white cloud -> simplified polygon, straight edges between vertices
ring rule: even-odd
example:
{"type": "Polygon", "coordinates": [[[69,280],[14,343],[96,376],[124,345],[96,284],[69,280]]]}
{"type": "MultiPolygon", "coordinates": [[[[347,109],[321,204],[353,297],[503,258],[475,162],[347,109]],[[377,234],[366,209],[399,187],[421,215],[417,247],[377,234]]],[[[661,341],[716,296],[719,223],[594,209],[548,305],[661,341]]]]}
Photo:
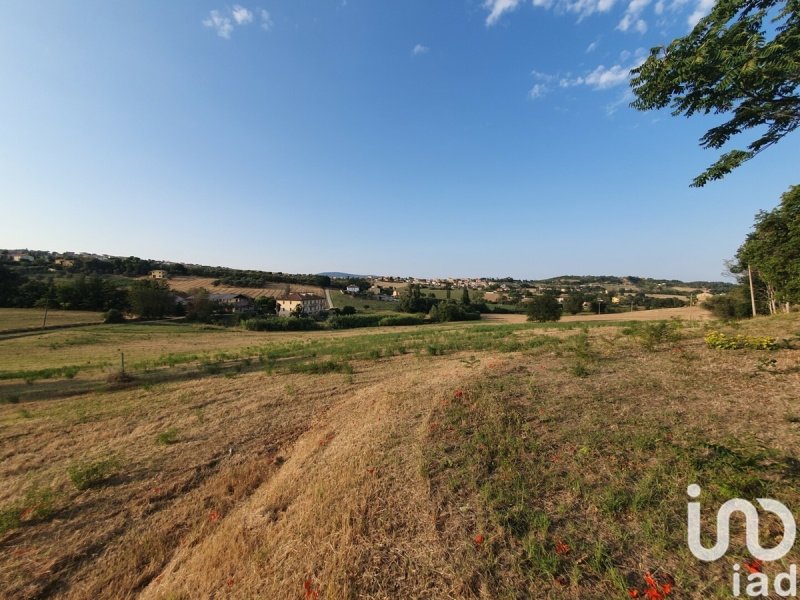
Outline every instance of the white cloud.
{"type": "MultiPolygon", "coordinates": [[[[569,72],[566,76],[558,77],[558,87],[567,88],[584,85],[596,90],[603,90],[627,83],[631,69],[635,68],[642,64],[645,58],[642,54],[641,49],[637,49],[634,55],[636,59],[631,65],[615,64],[610,67],[600,65],[590,72],[582,76],[572,76],[569,72]]],[[[538,80],[550,81],[556,77],[551,75],[543,74],[533,71],[538,80]]],[[[632,54],[625,50],[622,54],[624,62],[632,54]]]]}
{"type": "Polygon", "coordinates": [[[585,51],[586,53],[590,53],[597,49],[599,43],[598,41],[594,41],[588,45],[585,51]]]}
{"type": "MultiPolygon", "coordinates": [[[[211,10],[208,17],[202,21],[203,26],[216,30],[217,35],[225,39],[230,39],[231,35],[236,27],[245,26],[253,22],[255,17],[253,12],[247,8],[237,4],[228,9],[224,14],[218,10],[211,10]]],[[[273,23],[268,10],[260,9],[258,12],[262,28],[267,31],[271,29],[273,23]]]]}
{"type": "Polygon", "coordinates": [[[583,79],[585,84],[596,89],[605,89],[619,85],[626,82],[629,75],[630,69],[617,65],[607,68],[602,65],[600,65],[583,79]]]}
{"type": "Polygon", "coordinates": [[[715,0],[698,0],[695,9],[688,18],[687,22],[690,28],[694,28],[701,19],[710,13],[715,4],[715,0]]]}
{"type": "Polygon", "coordinates": [[[208,18],[207,18],[202,21],[203,25],[207,27],[212,28],[216,31],[217,35],[228,40],[233,30],[233,25],[229,17],[224,17],[216,10],[211,10],[208,18]]]}
{"type": "Polygon", "coordinates": [[[617,29],[625,32],[632,28],[641,34],[645,33],[647,29],[647,24],[640,16],[642,12],[649,4],[651,0],[630,0],[622,19],[617,26],[617,29]]]}
{"type": "Polygon", "coordinates": [[[485,0],[483,6],[491,12],[486,19],[486,25],[491,26],[495,24],[504,13],[516,9],[520,1],[521,0],[485,0]]]}
{"type": "Polygon", "coordinates": [[[239,5],[234,5],[232,12],[232,16],[235,22],[239,25],[243,25],[252,22],[253,18],[253,13],[246,8],[239,5]]]}
{"type": "Polygon", "coordinates": [[[429,47],[426,46],[422,44],[416,44],[412,50],[412,54],[416,56],[422,55],[427,53],[429,51],[429,47]]]}
{"type": "Polygon", "coordinates": [[[536,99],[541,97],[548,91],[548,87],[544,84],[537,84],[539,83],[533,85],[528,94],[529,99],[536,99]]]}
{"type": "Polygon", "coordinates": [[[273,24],[270,14],[266,9],[260,9],[259,15],[260,13],[261,28],[268,32],[272,28],[273,24]]]}

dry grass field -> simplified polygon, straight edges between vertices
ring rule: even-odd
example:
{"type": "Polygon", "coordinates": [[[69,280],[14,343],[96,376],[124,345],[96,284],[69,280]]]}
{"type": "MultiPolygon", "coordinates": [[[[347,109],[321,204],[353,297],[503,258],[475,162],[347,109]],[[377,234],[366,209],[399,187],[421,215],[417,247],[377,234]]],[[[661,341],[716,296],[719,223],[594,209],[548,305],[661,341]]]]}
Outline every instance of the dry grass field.
{"type": "Polygon", "coordinates": [[[323,290],[319,287],[295,284],[284,284],[278,283],[270,284],[265,288],[251,288],[220,285],[213,286],[214,278],[209,278],[184,276],[171,278],[167,281],[171,289],[181,292],[189,292],[195,289],[204,288],[213,293],[222,293],[243,294],[253,298],[264,297],[279,297],[284,293],[288,286],[291,292],[312,292],[324,296],[323,290]]]}
{"type": "MultiPolygon", "coordinates": [[[[646,310],[638,310],[630,312],[602,314],[585,313],[576,315],[564,315],[559,322],[572,323],[584,322],[589,323],[595,322],[632,321],[655,321],[675,319],[690,321],[705,321],[710,320],[714,317],[709,311],[697,306],[687,307],[646,310]]],[[[514,314],[481,315],[484,321],[494,323],[524,323],[527,319],[526,315],[514,314]]]]}
{"type": "MultiPolygon", "coordinates": [[[[729,555],[709,565],[693,559],[685,544],[686,485],[702,485],[705,520],[724,499],[770,497],[800,508],[798,439],[800,424],[800,317],[789,315],[735,325],[693,321],[662,323],[466,324],[334,332],[267,334],[173,324],[102,326],[0,340],[0,596],[11,598],[334,598],[627,598],[644,587],[647,572],[670,598],[728,598],[731,565],[748,559],[738,523],[729,555]],[[775,337],[774,349],[712,349],[703,339],[713,330],[758,347],[762,342],[734,336],[775,337]],[[116,374],[119,350],[125,352],[130,382],[116,374]]],[[[773,546],[781,528],[763,518],[762,545],[773,546]]],[[[762,566],[771,575],[800,558],[794,549],[783,561],[762,566]]]]}
{"type": "MultiPolygon", "coordinates": [[[[4,330],[38,327],[43,325],[44,309],[24,309],[2,308],[0,312],[0,333],[4,330]]],[[[48,310],[46,323],[48,326],[55,325],[65,325],[69,324],[101,322],[103,318],[101,313],[93,312],[48,310]]]]}

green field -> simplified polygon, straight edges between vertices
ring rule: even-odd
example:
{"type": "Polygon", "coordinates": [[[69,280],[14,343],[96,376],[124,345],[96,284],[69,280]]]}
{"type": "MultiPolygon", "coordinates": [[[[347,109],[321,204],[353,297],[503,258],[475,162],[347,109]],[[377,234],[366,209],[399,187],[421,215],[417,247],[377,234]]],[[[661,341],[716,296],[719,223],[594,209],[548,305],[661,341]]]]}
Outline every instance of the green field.
{"type": "MultiPolygon", "coordinates": [[[[44,309],[32,308],[28,309],[0,308],[0,330],[17,329],[43,326],[44,309]]],[[[47,326],[99,322],[103,319],[102,313],[79,311],[48,310],[46,322],[47,326]]]]}
{"type": "Polygon", "coordinates": [[[397,302],[385,301],[380,301],[376,299],[358,297],[341,293],[337,290],[331,289],[330,294],[335,308],[341,308],[348,305],[353,307],[360,311],[370,312],[385,311],[397,311],[397,302]]]}

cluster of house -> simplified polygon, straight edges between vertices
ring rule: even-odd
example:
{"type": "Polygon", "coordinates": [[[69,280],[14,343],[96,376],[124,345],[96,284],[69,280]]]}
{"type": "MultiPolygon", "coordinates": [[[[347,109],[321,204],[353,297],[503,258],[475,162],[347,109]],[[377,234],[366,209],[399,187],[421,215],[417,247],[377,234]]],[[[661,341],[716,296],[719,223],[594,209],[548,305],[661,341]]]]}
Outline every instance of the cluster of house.
{"type": "MultiPolygon", "coordinates": [[[[311,316],[316,315],[328,309],[327,299],[313,293],[300,292],[288,294],[276,299],[276,312],[278,316],[290,316],[297,313],[298,309],[304,315],[311,316]]],[[[254,299],[244,294],[224,293],[209,293],[208,300],[217,304],[225,310],[235,313],[249,312],[255,309],[254,299]]],[[[192,298],[178,300],[183,303],[191,302],[192,298]]]]}

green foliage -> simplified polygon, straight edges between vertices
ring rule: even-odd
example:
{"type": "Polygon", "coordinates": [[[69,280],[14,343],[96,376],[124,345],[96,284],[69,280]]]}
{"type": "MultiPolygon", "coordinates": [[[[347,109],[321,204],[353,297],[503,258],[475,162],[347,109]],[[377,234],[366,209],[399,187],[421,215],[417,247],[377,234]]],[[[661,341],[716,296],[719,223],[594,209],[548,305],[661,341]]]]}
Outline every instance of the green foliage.
{"type": "Polygon", "coordinates": [[[57,495],[51,488],[35,485],[28,489],[22,501],[0,508],[0,534],[19,527],[23,521],[43,521],[49,519],[55,511],[57,495]]]}
{"type": "Polygon", "coordinates": [[[117,309],[113,308],[106,312],[104,319],[104,323],[110,324],[119,323],[124,323],[125,319],[121,311],[117,309]]]}
{"type": "Polygon", "coordinates": [[[440,301],[436,298],[424,297],[421,291],[421,286],[418,284],[409,284],[408,289],[408,293],[402,296],[398,304],[398,310],[402,312],[415,313],[427,313],[440,301]]]}
{"type": "Polygon", "coordinates": [[[218,303],[211,301],[209,297],[209,292],[204,289],[194,290],[187,306],[186,313],[187,320],[202,323],[211,323],[214,312],[218,309],[218,303]]]}
{"type": "Polygon", "coordinates": [[[704,340],[709,348],[718,349],[744,349],[767,350],[776,348],[777,338],[765,336],[753,336],[741,335],[729,336],[721,332],[716,331],[712,331],[705,336],[704,340]]]}
{"type": "Polygon", "coordinates": [[[585,300],[583,294],[579,292],[575,292],[567,295],[564,300],[562,306],[564,312],[574,315],[583,312],[583,303],[585,300]]]}
{"type": "Polygon", "coordinates": [[[783,302],[800,302],[800,185],[795,185],[782,195],[779,206],[771,211],[761,211],[756,215],[754,229],[747,237],[745,242],[737,251],[738,270],[744,272],[749,265],[766,285],[767,300],[770,306],[770,312],[775,312],[776,304],[783,302]]]}
{"type": "Polygon", "coordinates": [[[556,298],[551,295],[542,295],[534,297],[528,304],[526,311],[527,317],[529,321],[547,322],[550,321],[558,321],[561,316],[561,307],[556,298]]]}
{"type": "Polygon", "coordinates": [[[411,315],[398,315],[396,316],[390,316],[382,318],[378,323],[379,326],[393,326],[416,325],[420,325],[425,322],[423,318],[411,315]]]}
{"type": "Polygon", "coordinates": [[[161,318],[173,312],[175,304],[171,293],[168,284],[164,281],[146,279],[135,281],[131,286],[129,290],[129,296],[132,311],[141,318],[161,318]]]}
{"type": "Polygon", "coordinates": [[[296,331],[315,330],[320,329],[320,324],[309,318],[269,317],[263,318],[255,318],[243,320],[239,323],[243,328],[250,331],[296,331]]]}
{"type": "Polygon", "coordinates": [[[339,314],[347,316],[347,315],[351,315],[356,314],[356,308],[350,305],[345,305],[340,309],[340,313],[339,314]]]}
{"type": "Polygon", "coordinates": [[[480,313],[473,310],[472,305],[459,304],[451,300],[438,303],[431,308],[429,314],[429,319],[434,322],[447,322],[476,320],[480,320],[480,313]]]}
{"type": "Polygon", "coordinates": [[[752,316],[751,302],[748,290],[745,286],[741,286],[732,292],[713,296],[702,304],[703,308],[710,310],[715,317],[723,320],[748,318],[752,316]]]}
{"type": "Polygon", "coordinates": [[[327,361],[308,362],[300,363],[294,363],[289,366],[287,370],[290,373],[325,374],[335,372],[340,373],[353,374],[352,366],[347,362],[341,362],[329,360],[327,361]]]}
{"type": "Polygon", "coordinates": [[[646,322],[639,323],[631,328],[632,334],[637,338],[644,348],[651,351],[656,349],[660,346],[673,343],[680,339],[680,334],[681,324],[677,321],[659,321],[650,323],[646,322]]]}
{"type": "Polygon", "coordinates": [[[385,318],[383,314],[354,314],[350,315],[333,315],[328,320],[328,326],[333,329],[340,329],[366,327],[370,327],[379,325],[381,320],[385,318]]]}
{"type": "Polygon", "coordinates": [[[156,437],[156,443],[162,445],[169,445],[174,443],[177,441],[178,433],[176,428],[170,428],[160,433],[156,437]]]}
{"type": "Polygon", "coordinates": [[[70,479],[77,489],[82,491],[93,487],[97,487],[105,483],[117,471],[119,464],[116,459],[107,458],[99,460],[74,463],[68,467],[67,471],[70,479]]]}
{"type": "Polygon", "coordinates": [[[671,105],[674,115],[685,114],[732,113],[730,119],[712,128],[701,137],[700,143],[703,148],[720,149],[734,136],[746,130],[766,126],[766,130],[743,150],[735,149],[724,154],[710,167],[694,179],[692,186],[703,186],[709,181],[719,179],[766,148],[776,143],[800,125],[800,16],[796,0],[718,0],[709,15],[702,19],[689,34],[672,42],[669,46],[653,48],[649,57],[634,73],[631,85],[636,97],[632,106],[640,110],[660,109],[671,105]]]}

